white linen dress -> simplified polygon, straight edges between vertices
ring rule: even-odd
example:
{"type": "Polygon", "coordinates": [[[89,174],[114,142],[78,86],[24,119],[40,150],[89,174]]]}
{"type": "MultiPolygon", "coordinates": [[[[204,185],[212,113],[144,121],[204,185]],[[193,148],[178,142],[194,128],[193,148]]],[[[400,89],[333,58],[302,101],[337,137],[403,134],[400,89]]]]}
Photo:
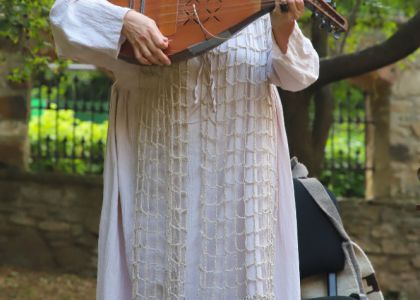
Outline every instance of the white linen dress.
{"type": "Polygon", "coordinates": [[[124,38],[121,34],[123,18],[128,9],[115,6],[104,0],[57,0],[49,14],[59,56],[97,65],[113,72],[115,76],[110,103],[109,126],[105,159],[103,201],[99,230],[97,300],[179,299],[267,299],[300,300],[300,288],[296,217],[288,148],[281,104],[275,85],[294,91],[305,88],[317,79],[319,59],[310,42],[296,26],[291,36],[287,53],[283,54],[273,40],[269,15],[260,18],[223,44],[201,56],[167,67],[131,65],[116,58],[124,38]]]}

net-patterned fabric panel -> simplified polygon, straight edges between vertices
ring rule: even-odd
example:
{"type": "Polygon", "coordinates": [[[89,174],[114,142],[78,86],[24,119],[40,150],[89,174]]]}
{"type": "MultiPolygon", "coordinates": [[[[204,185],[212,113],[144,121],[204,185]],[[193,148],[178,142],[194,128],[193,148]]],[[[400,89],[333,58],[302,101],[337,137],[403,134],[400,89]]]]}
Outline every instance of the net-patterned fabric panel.
{"type": "Polygon", "coordinates": [[[200,58],[203,63],[196,79],[190,78],[186,64],[175,65],[169,68],[144,68],[142,79],[147,78],[147,82],[142,82],[138,119],[139,123],[137,181],[132,274],[133,288],[132,299],[185,299],[186,245],[187,235],[193,230],[199,230],[200,242],[191,253],[199,256],[198,277],[198,299],[274,299],[273,282],[275,212],[277,208],[275,201],[276,181],[275,117],[269,93],[267,60],[271,45],[271,29],[268,15],[252,24],[233,38],[200,58]],[[187,182],[195,179],[188,176],[189,165],[188,150],[189,116],[193,101],[190,97],[197,97],[200,115],[200,153],[201,182],[199,199],[188,199],[187,182]],[[188,214],[200,214],[200,228],[186,228],[188,214]],[[188,201],[200,201],[200,211],[188,211],[188,201]],[[186,81],[197,81],[198,90],[188,91],[186,81]]]}
{"type": "Polygon", "coordinates": [[[185,86],[182,66],[177,66],[164,70],[144,70],[151,84],[148,88],[146,81],[141,89],[142,96],[139,111],[138,160],[136,202],[132,273],[133,285],[133,299],[182,299],[183,295],[185,260],[186,210],[186,197],[185,182],[187,178],[187,113],[187,107],[183,90],[185,86]]]}
{"type": "Polygon", "coordinates": [[[267,59],[270,48],[268,18],[262,18],[240,33],[237,38],[232,39],[206,54],[204,59],[209,61],[209,71],[206,78],[199,83],[207,86],[201,90],[200,103],[202,170],[200,203],[202,224],[201,231],[200,283],[200,299],[274,299],[273,282],[275,212],[276,154],[275,143],[274,112],[270,102],[269,87],[267,80],[267,59]]]}

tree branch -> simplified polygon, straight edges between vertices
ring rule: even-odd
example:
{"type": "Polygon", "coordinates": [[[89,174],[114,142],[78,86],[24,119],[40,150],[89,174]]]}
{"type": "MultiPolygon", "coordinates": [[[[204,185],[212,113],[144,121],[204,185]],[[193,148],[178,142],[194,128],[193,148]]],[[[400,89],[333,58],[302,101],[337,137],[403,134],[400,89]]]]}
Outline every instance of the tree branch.
{"type": "Polygon", "coordinates": [[[420,47],[420,35],[418,31],[420,27],[420,12],[419,12],[400,28],[396,33],[387,40],[382,43],[352,54],[338,56],[333,58],[326,59],[322,59],[320,63],[320,75],[318,80],[311,86],[308,89],[314,90],[332,82],[338,81],[343,79],[360,75],[380,68],[393,63],[407,56],[412,53],[420,47]]]}
{"type": "Polygon", "coordinates": [[[357,0],[355,6],[354,4],[353,9],[350,16],[348,20],[348,30],[345,32],[343,37],[342,37],[340,45],[338,49],[337,54],[342,54],[344,49],[344,47],[351,29],[355,24],[362,0],[357,0]]]}

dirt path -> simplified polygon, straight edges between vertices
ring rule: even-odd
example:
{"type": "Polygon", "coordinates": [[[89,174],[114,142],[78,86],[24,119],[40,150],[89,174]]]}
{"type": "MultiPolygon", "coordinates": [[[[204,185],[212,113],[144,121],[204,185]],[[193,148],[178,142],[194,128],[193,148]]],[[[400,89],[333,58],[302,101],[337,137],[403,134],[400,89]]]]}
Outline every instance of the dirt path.
{"type": "Polygon", "coordinates": [[[41,272],[36,272],[28,270],[15,268],[5,267],[0,266],[0,300],[95,300],[95,286],[96,280],[93,278],[83,278],[75,275],[41,272]]]}

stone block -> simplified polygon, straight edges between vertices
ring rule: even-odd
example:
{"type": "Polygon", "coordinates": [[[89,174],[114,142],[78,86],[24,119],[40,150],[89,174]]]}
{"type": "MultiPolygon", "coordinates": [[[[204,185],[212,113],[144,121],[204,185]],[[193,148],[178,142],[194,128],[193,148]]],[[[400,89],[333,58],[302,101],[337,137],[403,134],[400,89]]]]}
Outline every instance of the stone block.
{"type": "Polygon", "coordinates": [[[353,238],[356,242],[366,253],[371,254],[381,254],[382,252],[381,243],[373,240],[367,237],[363,237],[365,238],[357,238],[359,239],[353,238]]]}
{"type": "Polygon", "coordinates": [[[91,249],[97,246],[98,242],[97,238],[95,235],[86,233],[85,234],[79,237],[76,241],[77,244],[83,246],[87,247],[87,248],[91,249]]]}
{"type": "MultiPolygon", "coordinates": [[[[399,137],[400,138],[406,138],[410,136],[410,132],[409,128],[398,126],[400,127],[395,126],[390,129],[391,133],[391,135],[395,135],[399,137]]],[[[393,139],[392,141],[394,141],[393,139]]]]}
{"type": "Polygon", "coordinates": [[[388,261],[387,257],[386,257],[381,254],[371,254],[370,253],[369,258],[375,270],[380,270],[387,266],[388,261]]]}
{"type": "Polygon", "coordinates": [[[370,204],[362,200],[358,199],[357,200],[347,201],[341,203],[341,210],[345,226],[352,225],[357,226],[363,222],[367,222],[368,225],[379,220],[381,208],[370,204]]]}
{"type": "Polygon", "coordinates": [[[365,230],[366,229],[365,225],[363,225],[355,223],[346,222],[345,225],[347,232],[352,238],[356,238],[361,236],[365,230]]]}
{"type": "Polygon", "coordinates": [[[393,90],[393,94],[400,98],[403,98],[411,96],[420,95],[420,85],[418,79],[420,75],[420,71],[415,69],[406,69],[402,75],[393,87],[392,90],[393,90]]]}
{"type": "Polygon", "coordinates": [[[55,238],[53,239],[49,238],[49,244],[55,251],[55,248],[61,248],[71,246],[73,243],[69,240],[71,239],[59,239],[55,238]]]}
{"type": "Polygon", "coordinates": [[[386,272],[377,272],[378,278],[379,283],[381,284],[381,288],[385,291],[397,291],[401,289],[401,283],[400,279],[399,274],[396,274],[387,270],[386,272]]]}
{"type": "Polygon", "coordinates": [[[97,266],[98,261],[97,256],[92,256],[91,258],[90,265],[94,268],[98,267],[97,266]]]}
{"type": "MultiPolygon", "coordinates": [[[[401,223],[405,230],[406,230],[410,233],[420,234],[420,217],[418,216],[414,216],[406,215],[401,221],[401,223]]],[[[412,211],[415,212],[415,209],[414,204],[411,208],[412,211]]]]}
{"type": "Polygon", "coordinates": [[[420,139],[420,121],[410,125],[410,127],[412,131],[416,138],[420,139]]]}
{"type": "Polygon", "coordinates": [[[84,231],[83,228],[83,226],[79,225],[72,225],[71,228],[72,235],[75,237],[82,235],[84,231]]]}
{"type": "Polygon", "coordinates": [[[388,223],[383,223],[385,224],[380,224],[380,225],[372,229],[371,233],[373,237],[378,238],[388,238],[395,235],[396,234],[396,230],[393,225],[388,223]]]}
{"type": "MultiPolygon", "coordinates": [[[[7,200],[5,202],[2,198],[0,201],[0,214],[6,213],[4,214],[8,214],[6,215],[13,213],[15,211],[15,207],[8,205],[7,200]]],[[[0,189],[1,191],[1,187],[0,189]]]]}
{"type": "Polygon", "coordinates": [[[399,218],[394,217],[397,215],[401,215],[402,211],[402,208],[394,208],[385,206],[382,208],[381,215],[381,220],[383,223],[387,223],[394,224],[395,227],[403,221],[399,218]]]}
{"type": "Polygon", "coordinates": [[[390,109],[391,113],[405,113],[409,112],[412,108],[413,107],[413,103],[409,101],[404,101],[398,100],[400,101],[392,101],[390,104],[390,109]]]}
{"type": "Polygon", "coordinates": [[[56,260],[61,269],[68,271],[79,271],[86,269],[86,265],[88,265],[90,261],[91,257],[90,258],[89,252],[85,251],[78,247],[73,246],[70,246],[57,249],[54,254],[56,260]]]}
{"type": "Polygon", "coordinates": [[[99,232],[99,217],[100,219],[99,213],[95,212],[92,212],[85,218],[84,223],[87,229],[91,232],[97,235],[99,232]]]}
{"type": "Polygon", "coordinates": [[[12,223],[8,220],[8,216],[1,216],[0,223],[0,235],[9,236],[14,236],[18,234],[19,232],[20,231],[26,227],[22,226],[15,226],[17,225],[12,223]]]}
{"type": "Polygon", "coordinates": [[[61,216],[59,217],[65,221],[73,223],[79,223],[82,221],[83,217],[83,209],[80,207],[72,207],[72,209],[67,209],[60,214],[61,216]]]}
{"type": "Polygon", "coordinates": [[[43,199],[42,194],[42,190],[40,186],[33,183],[28,183],[26,184],[21,186],[19,192],[21,195],[23,199],[29,199],[26,201],[30,201],[33,200],[33,202],[41,204],[42,202],[37,200],[41,200],[43,199]]]}
{"type": "Polygon", "coordinates": [[[406,239],[409,241],[420,241],[420,236],[415,234],[407,234],[406,239]]]}
{"type": "Polygon", "coordinates": [[[36,220],[35,220],[32,218],[21,212],[18,212],[18,213],[11,215],[9,219],[11,223],[19,225],[29,226],[33,226],[36,224],[36,220]]]}
{"type": "Polygon", "coordinates": [[[40,223],[39,223],[38,227],[43,230],[50,231],[69,231],[70,229],[70,224],[68,223],[57,221],[44,221],[40,223]]]}
{"type": "Polygon", "coordinates": [[[410,150],[407,145],[401,144],[395,144],[390,146],[390,153],[391,159],[393,159],[400,162],[405,162],[409,161],[412,157],[411,158],[410,150]]]}
{"type": "Polygon", "coordinates": [[[407,291],[407,298],[405,299],[412,300],[418,300],[419,298],[420,292],[420,288],[419,281],[420,283],[420,278],[416,278],[418,279],[407,283],[405,287],[405,288],[407,291]]]}
{"type": "MultiPolygon", "coordinates": [[[[415,268],[420,269],[420,253],[418,254],[413,258],[412,257],[412,262],[415,268]]],[[[420,278],[420,273],[419,276],[420,278]]]]}
{"type": "Polygon", "coordinates": [[[409,241],[406,245],[408,250],[412,253],[414,254],[419,252],[420,250],[420,243],[416,242],[409,241]]]}
{"type": "Polygon", "coordinates": [[[397,255],[401,255],[410,254],[411,252],[408,248],[404,239],[398,240],[385,239],[381,241],[383,252],[383,253],[388,254],[397,255]]]}
{"type": "Polygon", "coordinates": [[[391,271],[394,272],[406,272],[410,271],[411,267],[410,262],[408,258],[404,259],[405,258],[394,258],[389,260],[388,265],[391,271]]]}
{"type": "Polygon", "coordinates": [[[69,244],[71,244],[73,240],[73,238],[70,230],[68,231],[45,231],[41,232],[44,234],[46,240],[49,241],[50,245],[53,241],[64,241],[69,244]]]}
{"type": "Polygon", "coordinates": [[[0,120],[8,119],[23,120],[23,121],[27,120],[29,111],[28,112],[27,101],[24,96],[0,96],[0,120]]]}
{"type": "Polygon", "coordinates": [[[45,242],[37,230],[33,228],[25,227],[19,231],[17,235],[10,237],[1,259],[1,263],[11,265],[34,269],[36,270],[47,269],[51,269],[55,267],[55,264],[49,247],[45,242]]]}
{"type": "Polygon", "coordinates": [[[44,219],[48,218],[48,214],[47,211],[46,206],[41,203],[38,205],[36,205],[32,207],[29,211],[29,215],[36,218],[40,219],[44,219]]]}
{"type": "MultiPolygon", "coordinates": [[[[415,272],[410,271],[410,269],[407,269],[403,271],[399,271],[400,277],[400,281],[402,281],[402,287],[406,287],[408,282],[415,280],[416,280],[417,277],[415,272]]],[[[410,268],[410,265],[409,266],[410,268]]]]}
{"type": "Polygon", "coordinates": [[[22,170],[26,169],[28,154],[28,146],[25,140],[21,140],[7,139],[5,140],[0,140],[0,169],[5,168],[14,168],[22,170]]]}
{"type": "Polygon", "coordinates": [[[46,189],[43,194],[44,194],[44,198],[46,203],[51,204],[49,205],[55,208],[50,211],[56,211],[60,212],[65,207],[67,207],[65,200],[64,202],[63,194],[63,190],[59,188],[53,187],[52,188],[46,189]]]}

